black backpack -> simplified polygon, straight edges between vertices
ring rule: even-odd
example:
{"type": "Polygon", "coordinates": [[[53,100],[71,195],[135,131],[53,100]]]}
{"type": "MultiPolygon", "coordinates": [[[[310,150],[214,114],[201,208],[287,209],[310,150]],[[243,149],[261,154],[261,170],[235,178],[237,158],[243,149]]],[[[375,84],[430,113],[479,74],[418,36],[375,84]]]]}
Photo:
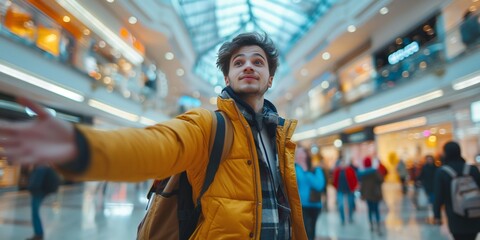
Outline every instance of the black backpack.
{"type": "Polygon", "coordinates": [[[233,128],[229,119],[223,112],[215,111],[213,114],[212,132],[210,142],[210,157],[206,172],[205,179],[195,205],[192,199],[192,187],[188,181],[186,172],[179,173],[168,178],[155,181],[146,197],[152,202],[148,207],[147,213],[139,225],[137,231],[137,240],[149,239],[174,240],[188,240],[195,230],[201,213],[201,198],[213,181],[214,177],[222,159],[224,159],[229,152],[233,141],[233,128]]]}

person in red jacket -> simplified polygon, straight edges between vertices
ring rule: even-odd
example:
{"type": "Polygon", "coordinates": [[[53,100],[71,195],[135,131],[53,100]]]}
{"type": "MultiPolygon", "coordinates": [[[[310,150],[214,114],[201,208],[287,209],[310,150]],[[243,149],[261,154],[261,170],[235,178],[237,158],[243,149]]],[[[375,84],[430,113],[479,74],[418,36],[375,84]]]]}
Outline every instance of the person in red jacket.
{"type": "Polygon", "coordinates": [[[338,166],[334,169],[333,178],[333,184],[337,191],[337,203],[339,210],[342,225],[346,224],[345,223],[345,210],[344,203],[346,197],[348,206],[348,219],[351,224],[353,221],[354,201],[354,192],[357,186],[358,181],[355,170],[349,165],[348,165],[344,159],[340,158],[338,166]]]}

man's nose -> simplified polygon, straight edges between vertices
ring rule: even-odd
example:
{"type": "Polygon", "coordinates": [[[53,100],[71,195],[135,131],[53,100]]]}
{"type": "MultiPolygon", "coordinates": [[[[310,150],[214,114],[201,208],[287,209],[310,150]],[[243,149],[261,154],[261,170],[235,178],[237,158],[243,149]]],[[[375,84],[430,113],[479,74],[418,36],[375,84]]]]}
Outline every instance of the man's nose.
{"type": "Polygon", "coordinates": [[[244,66],[244,72],[253,72],[253,64],[249,61],[247,61],[244,66]]]}

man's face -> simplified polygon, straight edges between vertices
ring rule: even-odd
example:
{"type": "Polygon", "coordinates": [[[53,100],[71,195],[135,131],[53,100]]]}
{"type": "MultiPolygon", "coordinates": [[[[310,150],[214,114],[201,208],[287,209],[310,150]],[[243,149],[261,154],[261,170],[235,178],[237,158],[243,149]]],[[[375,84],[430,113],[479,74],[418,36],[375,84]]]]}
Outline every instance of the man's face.
{"type": "Polygon", "coordinates": [[[273,76],[270,76],[268,63],[266,55],[263,49],[255,45],[253,46],[246,46],[242,47],[237,51],[233,53],[229,65],[229,71],[228,75],[225,79],[226,85],[231,87],[238,95],[263,95],[272,84],[273,76]]]}

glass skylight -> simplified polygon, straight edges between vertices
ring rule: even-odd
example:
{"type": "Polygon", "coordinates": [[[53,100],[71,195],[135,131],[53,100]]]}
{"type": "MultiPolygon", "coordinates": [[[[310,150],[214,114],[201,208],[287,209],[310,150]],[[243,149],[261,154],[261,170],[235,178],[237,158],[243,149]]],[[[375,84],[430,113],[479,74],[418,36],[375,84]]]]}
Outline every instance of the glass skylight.
{"type": "Polygon", "coordinates": [[[216,60],[218,48],[226,40],[230,40],[239,33],[256,31],[261,33],[266,32],[274,41],[280,52],[280,66],[276,75],[289,73],[289,69],[283,62],[284,56],[290,51],[293,46],[338,0],[231,0],[177,0],[177,10],[184,22],[192,41],[197,57],[194,69],[195,73],[213,86],[224,85],[223,75],[216,67],[216,60]]]}

